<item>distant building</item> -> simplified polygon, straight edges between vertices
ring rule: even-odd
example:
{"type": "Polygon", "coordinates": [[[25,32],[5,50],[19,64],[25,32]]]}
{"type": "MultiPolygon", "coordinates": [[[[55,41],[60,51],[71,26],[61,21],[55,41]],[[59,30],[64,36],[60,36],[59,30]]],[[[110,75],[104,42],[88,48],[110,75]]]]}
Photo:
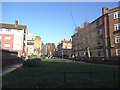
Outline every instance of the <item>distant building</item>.
{"type": "Polygon", "coordinates": [[[42,42],[41,47],[41,55],[47,55],[47,45],[42,42]]]}
{"type": "Polygon", "coordinates": [[[63,42],[61,39],[61,43],[58,43],[56,51],[56,56],[61,57],[71,57],[71,56],[72,52],[71,54],[72,46],[72,42],[70,38],[70,41],[66,41],[65,38],[63,42]]]}
{"type": "Polygon", "coordinates": [[[18,21],[16,20],[15,19],[15,24],[8,24],[0,23],[0,26],[2,26],[2,28],[0,28],[0,45],[1,49],[5,49],[9,50],[16,51],[18,52],[18,56],[21,57],[21,56],[25,57],[27,53],[27,47],[26,49],[27,41],[27,26],[25,25],[18,25],[18,21]]]}
{"type": "MultiPolygon", "coordinates": [[[[102,13],[103,15],[93,21],[94,22],[89,23],[85,23],[84,27],[83,28],[79,28],[78,26],[77,30],[78,28],[78,32],[72,36],[72,45],[73,43],[72,47],[73,51],[72,53],[76,55],[81,57],[85,55],[85,53],[88,57],[88,54],[87,47],[82,46],[82,45],[85,41],[86,43],[85,38],[83,38],[83,35],[86,35],[84,36],[91,38],[91,36],[94,41],[95,37],[97,39],[93,42],[96,42],[97,45],[93,48],[95,49],[89,47],[89,49],[91,57],[107,57],[116,56],[120,56],[120,21],[119,23],[120,15],[120,7],[116,7],[118,8],[115,8],[108,10],[108,8],[102,8],[102,13]],[[86,31],[90,33],[89,34],[87,33],[86,32],[86,31]],[[81,33],[84,33],[82,36],[81,33]],[[83,43],[80,42],[84,41],[83,43]],[[83,41],[80,41],[81,40],[83,41]]],[[[88,39],[89,44],[92,44],[88,39]]]]}
{"type": "Polygon", "coordinates": [[[46,43],[47,49],[47,55],[50,56],[55,56],[55,43],[46,43]]]}
{"type": "Polygon", "coordinates": [[[42,45],[40,36],[36,36],[34,42],[34,55],[38,55],[36,56],[39,57],[41,56],[41,43],[42,45]]]}
{"type": "Polygon", "coordinates": [[[34,55],[34,43],[36,35],[34,34],[28,33],[27,38],[27,47],[28,51],[27,56],[34,55]]]}

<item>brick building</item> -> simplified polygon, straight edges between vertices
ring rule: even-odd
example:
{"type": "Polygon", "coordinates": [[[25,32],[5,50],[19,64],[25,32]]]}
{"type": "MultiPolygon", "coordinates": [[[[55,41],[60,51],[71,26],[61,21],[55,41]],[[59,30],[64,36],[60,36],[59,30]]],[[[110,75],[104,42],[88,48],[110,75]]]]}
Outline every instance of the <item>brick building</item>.
{"type": "Polygon", "coordinates": [[[27,53],[27,47],[26,49],[27,41],[27,26],[25,25],[18,25],[18,21],[16,20],[15,19],[15,24],[8,24],[0,23],[0,27],[1,25],[2,27],[0,30],[0,45],[1,49],[5,49],[13,51],[17,51],[18,53],[18,55],[19,57],[24,56],[25,57],[27,53]]]}
{"type": "Polygon", "coordinates": [[[119,12],[120,7],[115,8],[110,10],[107,9],[109,8],[102,8],[102,14],[104,14],[92,22],[90,23],[85,23],[83,28],[79,28],[79,27],[76,29],[78,32],[72,36],[72,44],[73,54],[75,54],[79,56],[88,56],[88,52],[87,48],[88,46],[89,48],[91,58],[92,57],[107,57],[116,56],[120,56],[120,26],[119,22],[120,16],[120,10],[119,12]],[[87,42],[85,41],[84,38],[82,37],[86,37],[90,38],[86,40],[88,40],[87,42]],[[89,45],[81,45],[85,42],[85,43],[89,45]],[[82,36],[81,33],[84,33],[82,36]],[[90,42],[91,43],[87,43],[88,42],[90,42]],[[95,44],[92,44],[93,42],[95,44]],[[91,47],[94,46],[94,48],[91,47]],[[82,41],[80,41],[81,39],[82,41]],[[82,43],[80,42],[84,42],[82,43]],[[90,46],[89,44],[91,44],[90,46]],[[87,47],[83,47],[85,46],[87,47]],[[91,41],[90,39],[91,38],[91,41]]]}
{"type": "Polygon", "coordinates": [[[61,40],[61,43],[58,43],[56,51],[56,56],[61,57],[71,57],[72,43],[71,39],[68,41],[64,39],[64,40],[65,41],[61,40]]]}
{"type": "Polygon", "coordinates": [[[36,56],[39,57],[41,56],[41,44],[42,44],[40,36],[35,36],[34,45],[34,55],[38,55],[36,56]]]}

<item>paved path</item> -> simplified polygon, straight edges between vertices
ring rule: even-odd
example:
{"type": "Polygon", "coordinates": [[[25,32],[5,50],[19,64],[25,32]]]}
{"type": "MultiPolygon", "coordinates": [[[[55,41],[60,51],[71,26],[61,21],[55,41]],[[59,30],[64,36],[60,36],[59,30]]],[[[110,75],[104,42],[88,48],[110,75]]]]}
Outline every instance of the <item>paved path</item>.
{"type": "Polygon", "coordinates": [[[18,64],[13,64],[2,68],[2,74],[1,73],[0,75],[4,76],[2,75],[5,75],[10,72],[13,71],[18,68],[22,66],[22,63],[16,63],[18,64]]]}

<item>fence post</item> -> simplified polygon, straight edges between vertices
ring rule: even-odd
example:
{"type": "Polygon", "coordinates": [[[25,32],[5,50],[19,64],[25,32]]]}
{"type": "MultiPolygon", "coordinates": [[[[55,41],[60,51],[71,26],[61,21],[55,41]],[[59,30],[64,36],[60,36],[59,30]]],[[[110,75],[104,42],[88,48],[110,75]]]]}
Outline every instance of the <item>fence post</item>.
{"type": "Polygon", "coordinates": [[[66,71],[64,71],[64,82],[66,82],[66,71]]]}
{"type": "Polygon", "coordinates": [[[90,71],[90,80],[92,80],[92,71],[90,71]]]}
{"type": "Polygon", "coordinates": [[[115,81],[115,70],[113,70],[113,78],[115,81]]]}

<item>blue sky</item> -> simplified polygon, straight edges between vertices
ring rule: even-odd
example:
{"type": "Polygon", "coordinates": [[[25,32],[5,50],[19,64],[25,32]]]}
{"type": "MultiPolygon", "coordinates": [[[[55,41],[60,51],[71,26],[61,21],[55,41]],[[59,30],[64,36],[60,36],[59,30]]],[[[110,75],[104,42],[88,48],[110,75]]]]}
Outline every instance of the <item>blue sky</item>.
{"type": "Polygon", "coordinates": [[[70,37],[73,35],[75,27],[73,22],[72,17],[70,12],[72,11],[72,12],[76,26],[81,26],[86,21],[91,22],[93,21],[102,15],[102,8],[105,7],[109,8],[110,9],[114,8],[118,6],[118,3],[116,2],[33,2],[3,2],[2,5],[2,23],[14,24],[16,19],[18,20],[18,24],[21,25],[27,25],[28,33],[33,33],[41,37],[42,41],[45,43],[55,43],[57,46],[58,42],[59,42],[64,39],[68,40],[72,38],[70,37]]]}

